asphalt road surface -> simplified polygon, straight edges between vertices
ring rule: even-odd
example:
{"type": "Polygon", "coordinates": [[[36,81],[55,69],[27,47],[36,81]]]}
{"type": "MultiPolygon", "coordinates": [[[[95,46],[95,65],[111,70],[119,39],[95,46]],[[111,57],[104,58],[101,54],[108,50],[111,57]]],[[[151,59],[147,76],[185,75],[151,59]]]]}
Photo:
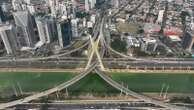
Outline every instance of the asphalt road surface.
{"type": "Polygon", "coordinates": [[[149,108],[158,108],[152,104],[141,102],[128,102],[116,103],[112,103],[104,102],[106,103],[89,104],[61,104],[63,103],[55,104],[25,104],[19,105],[15,107],[15,110],[25,110],[29,109],[36,110],[34,109],[39,110],[147,110],[149,108]]]}

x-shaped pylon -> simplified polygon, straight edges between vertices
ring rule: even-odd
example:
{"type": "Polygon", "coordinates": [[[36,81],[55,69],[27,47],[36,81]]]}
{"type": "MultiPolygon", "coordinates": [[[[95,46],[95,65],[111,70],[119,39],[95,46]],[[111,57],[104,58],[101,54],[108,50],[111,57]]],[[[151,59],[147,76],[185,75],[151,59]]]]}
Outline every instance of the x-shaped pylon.
{"type": "Polygon", "coordinates": [[[88,69],[90,67],[94,54],[96,54],[98,61],[99,61],[101,70],[105,70],[104,65],[103,65],[101,57],[98,50],[99,44],[101,37],[100,35],[98,38],[96,42],[94,39],[90,36],[92,35],[89,35],[90,43],[91,41],[92,51],[90,55],[89,53],[89,59],[87,65],[85,69],[88,69]]]}

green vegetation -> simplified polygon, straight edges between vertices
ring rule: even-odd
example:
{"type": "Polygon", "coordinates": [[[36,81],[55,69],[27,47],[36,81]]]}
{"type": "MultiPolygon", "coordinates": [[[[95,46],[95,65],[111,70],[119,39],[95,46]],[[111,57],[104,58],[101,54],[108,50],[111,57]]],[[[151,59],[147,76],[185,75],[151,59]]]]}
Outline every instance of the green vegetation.
{"type": "Polygon", "coordinates": [[[127,51],[127,45],[126,41],[123,41],[119,38],[115,38],[113,42],[111,42],[111,47],[117,51],[119,52],[123,52],[126,53],[127,51]]]}
{"type": "Polygon", "coordinates": [[[150,74],[132,73],[112,73],[111,76],[115,81],[119,82],[123,82],[123,83],[128,85],[130,89],[131,89],[138,92],[160,92],[163,84],[168,85],[169,85],[169,92],[187,93],[193,93],[194,91],[194,74],[172,74],[154,73],[150,74]]]}
{"type": "MultiPolygon", "coordinates": [[[[168,85],[169,85],[169,92],[184,93],[194,93],[194,74],[178,74],[148,73],[144,74],[140,73],[109,73],[110,76],[116,81],[120,83],[124,83],[125,87],[127,84],[129,88],[137,92],[160,92],[163,84],[168,85]]],[[[76,74],[71,73],[57,72],[41,73],[27,72],[18,73],[20,72],[3,72],[1,73],[0,74],[0,93],[2,97],[3,95],[1,94],[13,94],[13,87],[14,85],[17,90],[19,93],[19,88],[18,84],[21,85],[23,92],[36,92],[45,90],[55,86],[68,80],[75,76],[76,74]]],[[[68,88],[69,93],[75,95],[82,93],[106,94],[118,93],[120,93],[119,92],[108,84],[96,74],[91,73],[87,76],[75,84],[68,88]]]]}
{"type": "Polygon", "coordinates": [[[109,94],[110,93],[116,93],[120,92],[118,91],[112,87],[107,83],[99,76],[96,74],[90,74],[86,76],[86,77],[79,81],[75,84],[73,85],[69,88],[67,89],[74,95],[76,95],[80,93],[92,93],[96,94],[94,93],[101,94],[99,93],[105,94],[103,93],[107,94],[105,93],[109,94]]]}
{"type": "Polygon", "coordinates": [[[45,90],[54,87],[54,86],[59,84],[70,79],[76,75],[76,74],[71,73],[57,72],[42,73],[28,72],[3,72],[1,73],[0,74],[0,95],[1,93],[5,94],[6,93],[11,94],[13,93],[13,89],[14,85],[15,87],[19,92],[19,84],[21,87],[23,92],[35,92],[45,90]]]}
{"type": "MultiPolygon", "coordinates": [[[[169,92],[180,93],[193,93],[194,91],[194,74],[178,74],[150,73],[143,74],[141,73],[111,73],[113,74],[109,74],[114,80],[120,83],[122,83],[126,86],[127,84],[129,88],[137,92],[160,92],[163,84],[168,85],[169,87],[169,92]]],[[[82,93],[117,93],[119,92],[108,84],[96,74],[91,74],[81,80],[77,83],[70,87],[69,89],[72,93],[73,90],[73,94],[82,93]]]]}

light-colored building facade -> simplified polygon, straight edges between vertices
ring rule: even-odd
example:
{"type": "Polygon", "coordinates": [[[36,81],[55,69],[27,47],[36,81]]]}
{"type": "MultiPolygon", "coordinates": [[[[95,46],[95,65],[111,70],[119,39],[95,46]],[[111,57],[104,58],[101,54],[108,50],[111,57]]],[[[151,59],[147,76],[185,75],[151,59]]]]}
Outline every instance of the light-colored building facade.
{"type": "Polygon", "coordinates": [[[18,48],[17,42],[16,39],[16,33],[15,29],[12,25],[8,25],[5,24],[1,25],[0,26],[0,34],[1,38],[3,41],[5,48],[7,52],[7,54],[14,54],[18,48]]]}
{"type": "Polygon", "coordinates": [[[34,24],[32,18],[32,17],[29,13],[28,11],[18,11],[13,14],[14,16],[14,18],[17,29],[19,35],[16,37],[18,37],[19,45],[22,47],[33,47],[37,41],[37,39],[35,37],[34,26],[33,28],[34,24]]]}

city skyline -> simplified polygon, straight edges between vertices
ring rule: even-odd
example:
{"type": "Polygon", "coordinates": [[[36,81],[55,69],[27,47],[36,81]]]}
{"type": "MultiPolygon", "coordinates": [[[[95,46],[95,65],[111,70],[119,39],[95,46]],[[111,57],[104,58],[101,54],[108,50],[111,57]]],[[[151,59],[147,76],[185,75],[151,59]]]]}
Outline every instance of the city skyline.
{"type": "Polygon", "coordinates": [[[43,105],[46,110],[51,108],[63,110],[77,108],[86,109],[83,104],[86,103],[89,108],[94,109],[98,109],[99,102],[104,102],[100,108],[115,109],[125,109],[123,108],[146,110],[154,109],[185,110],[192,110],[194,102],[194,84],[194,22],[194,7],[193,0],[129,0],[12,0],[0,2],[0,79],[2,83],[0,81],[0,109],[34,109],[41,110],[43,105]],[[29,82],[34,78],[32,77],[27,80],[20,79],[27,77],[30,73],[34,73],[36,80],[29,82]],[[52,78],[48,76],[42,79],[42,73],[47,74],[53,73],[52,78]],[[83,91],[75,95],[71,95],[75,90],[83,91]],[[64,81],[61,77],[57,77],[60,73],[64,75],[64,81]],[[17,78],[21,72],[24,77],[17,78]],[[32,88],[41,88],[35,92],[32,88]],[[81,84],[84,89],[77,86],[81,84]],[[74,104],[71,108],[68,104],[74,104]],[[99,92],[105,90],[103,94],[99,92]],[[37,84],[39,81],[44,83],[37,84]],[[28,85],[29,89],[25,89],[28,85]]]}

